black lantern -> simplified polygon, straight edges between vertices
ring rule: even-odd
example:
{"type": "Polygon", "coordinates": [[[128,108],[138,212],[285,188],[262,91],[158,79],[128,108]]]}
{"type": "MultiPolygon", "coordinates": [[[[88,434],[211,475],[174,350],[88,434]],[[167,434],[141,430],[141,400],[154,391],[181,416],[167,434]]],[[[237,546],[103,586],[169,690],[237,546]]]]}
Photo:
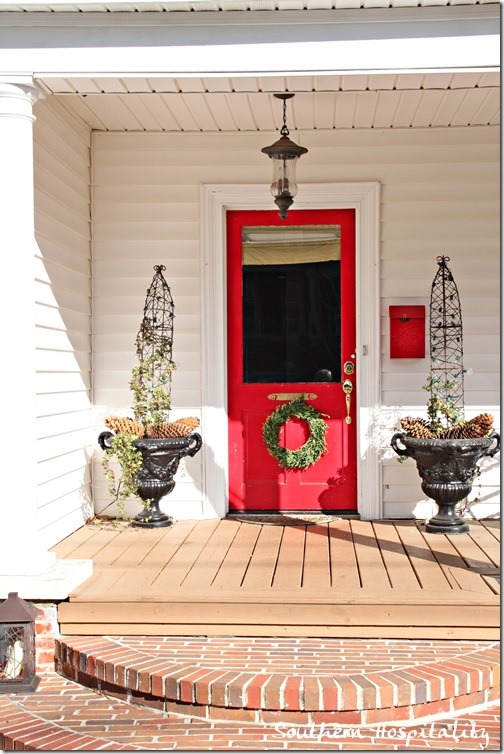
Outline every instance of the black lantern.
{"type": "Polygon", "coordinates": [[[274,93],[275,98],[283,100],[283,125],[280,132],[281,138],[269,147],[265,147],[261,151],[266,154],[272,159],[274,164],[273,179],[270,189],[276,204],[280,210],[279,214],[282,219],[286,219],[288,210],[293,203],[293,197],[297,194],[298,188],[295,176],[295,170],[297,161],[300,156],[308,152],[307,149],[296,144],[289,138],[289,131],[286,124],[286,100],[293,97],[295,93],[274,93]]]}
{"type": "Polygon", "coordinates": [[[18,596],[18,592],[9,593],[8,597],[0,607],[0,693],[32,692],[36,690],[40,680],[36,675],[35,637],[35,620],[40,612],[18,596]]]}

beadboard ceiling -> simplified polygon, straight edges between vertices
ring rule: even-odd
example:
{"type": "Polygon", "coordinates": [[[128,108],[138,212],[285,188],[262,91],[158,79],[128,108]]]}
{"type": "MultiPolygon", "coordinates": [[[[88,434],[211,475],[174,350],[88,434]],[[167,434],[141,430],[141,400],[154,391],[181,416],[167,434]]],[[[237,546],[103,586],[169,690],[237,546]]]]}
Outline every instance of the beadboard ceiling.
{"type": "Polygon", "coordinates": [[[292,91],[297,95],[288,102],[287,120],[290,130],[434,127],[496,125],[500,123],[500,82],[498,73],[467,73],[454,73],[276,77],[196,78],[41,78],[38,83],[49,94],[57,95],[68,110],[95,131],[239,132],[273,131],[281,125],[281,103],[273,97],[273,92],[292,91]]]}

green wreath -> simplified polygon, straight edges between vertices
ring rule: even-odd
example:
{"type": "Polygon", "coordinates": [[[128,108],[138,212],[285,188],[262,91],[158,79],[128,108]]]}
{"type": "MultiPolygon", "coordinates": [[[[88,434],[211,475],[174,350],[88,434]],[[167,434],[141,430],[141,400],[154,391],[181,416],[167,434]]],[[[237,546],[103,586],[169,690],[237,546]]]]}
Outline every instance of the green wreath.
{"type": "Polygon", "coordinates": [[[278,462],[282,468],[291,469],[305,469],[317,462],[327,449],[325,438],[328,426],[322,415],[312,406],[305,402],[304,395],[288,403],[277,407],[268,417],[263,426],[263,439],[268,451],[278,462]],[[310,430],[310,436],[306,443],[296,450],[291,450],[281,447],[279,440],[281,427],[292,417],[297,417],[306,421],[310,430]]]}

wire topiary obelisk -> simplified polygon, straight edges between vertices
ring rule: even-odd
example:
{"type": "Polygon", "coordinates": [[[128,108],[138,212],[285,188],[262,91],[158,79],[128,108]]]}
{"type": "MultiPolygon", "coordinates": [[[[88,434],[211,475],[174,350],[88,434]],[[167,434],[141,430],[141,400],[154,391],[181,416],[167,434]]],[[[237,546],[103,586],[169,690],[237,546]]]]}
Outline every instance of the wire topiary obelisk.
{"type": "Polygon", "coordinates": [[[452,406],[454,414],[463,415],[464,407],[464,380],[462,314],[458,290],[452,273],[446,263],[451,259],[445,256],[438,256],[437,261],[439,268],[432,282],[430,304],[430,354],[431,368],[430,385],[431,397],[440,396],[452,406]]]}
{"type": "Polygon", "coordinates": [[[156,265],[154,275],[146,296],[141,325],[135,341],[138,364],[132,371],[130,386],[134,396],[132,407],[137,421],[147,428],[152,425],[168,421],[169,411],[171,407],[171,379],[175,365],[172,359],[173,346],[174,304],[170,289],[163,275],[165,265],[156,265]]]}

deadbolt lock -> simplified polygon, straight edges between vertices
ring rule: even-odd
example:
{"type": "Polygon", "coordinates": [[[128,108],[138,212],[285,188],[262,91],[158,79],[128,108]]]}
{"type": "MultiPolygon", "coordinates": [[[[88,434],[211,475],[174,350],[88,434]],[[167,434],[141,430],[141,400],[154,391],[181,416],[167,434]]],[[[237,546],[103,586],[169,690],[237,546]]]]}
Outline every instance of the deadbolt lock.
{"type": "Polygon", "coordinates": [[[349,375],[354,373],[355,367],[354,363],[350,361],[346,361],[343,366],[343,370],[345,374],[349,375]]]}

